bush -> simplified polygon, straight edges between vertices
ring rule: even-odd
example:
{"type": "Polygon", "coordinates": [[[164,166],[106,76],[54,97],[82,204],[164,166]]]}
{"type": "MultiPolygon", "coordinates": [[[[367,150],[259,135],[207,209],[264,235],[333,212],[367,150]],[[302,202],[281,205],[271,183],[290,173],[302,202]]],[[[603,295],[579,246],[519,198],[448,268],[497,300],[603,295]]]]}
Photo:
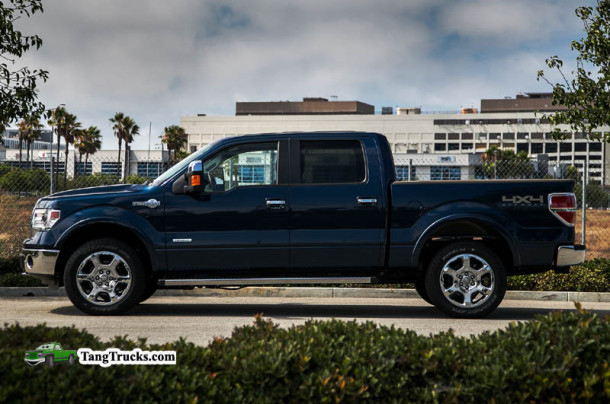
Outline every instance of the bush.
{"type": "Polygon", "coordinates": [[[27,275],[23,275],[20,273],[6,273],[4,274],[0,274],[0,287],[36,287],[45,286],[45,284],[40,280],[34,277],[27,275]]]}
{"type": "Polygon", "coordinates": [[[558,274],[551,271],[540,274],[510,277],[508,281],[508,288],[514,290],[562,291],[595,292],[610,292],[610,260],[603,258],[596,258],[585,262],[579,266],[572,267],[569,274],[558,274]]]}
{"type": "Polygon", "coordinates": [[[127,176],[125,180],[125,183],[130,184],[142,184],[151,179],[137,175],[129,175],[131,176],[127,176]]]}
{"type": "Polygon", "coordinates": [[[25,169],[13,168],[0,177],[0,188],[7,192],[27,192],[48,193],[50,189],[50,179],[48,174],[42,169],[25,169]]]}
{"type": "Polygon", "coordinates": [[[257,315],[255,325],[236,328],[230,338],[214,340],[208,347],[200,347],[182,340],[162,345],[148,345],[145,340],[131,341],[121,336],[104,344],[89,333],[74,328],[24,327],[6,324],[0,335],[1,402],[61,402],[65,401],[146,402],[335,402],[343,400],[377,402],[473,402],[494,400],[498,402],[576,402],[581,401],[606,402],[610,397],[610,322],[584,311],[552,313],[527,323],[514,323],[504,330],[466,338],[443,333],[428,338],[412,331],[378,326],[371,322],[309,321],[305,325],[282,329],[257,315]],[[98,350],[110,347],[128,350],[138,347],[144,350],[177,350],[177,366],[112,366],[108,368],[83,365],[29,368],[23,361],[23,353],[47,341],[60,341],[66,350],[86,347],[98,350]]]}
{"type": "Polygon", "coordinates": [[[69,178],[65,187],[63,185],[63,179],[59,181],[58,187],[58,191],[83,188],[106,185],[113,185],[119,183],[119,179],[117,176],[99,173],[95,173],[90,175],[80,175],[73,178],[69,178]]]}
{"type": "Polygon", "coordinates": [[[0,274],[13,273],[20,273],[20,267],[19,260],[16,256],[11,258],[0,258],[0,274]]]}

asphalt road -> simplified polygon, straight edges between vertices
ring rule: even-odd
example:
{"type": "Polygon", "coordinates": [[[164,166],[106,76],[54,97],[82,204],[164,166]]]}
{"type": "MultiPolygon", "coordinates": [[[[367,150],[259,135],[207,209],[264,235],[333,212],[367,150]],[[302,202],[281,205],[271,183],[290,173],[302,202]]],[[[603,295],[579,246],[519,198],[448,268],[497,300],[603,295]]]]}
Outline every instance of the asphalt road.
{"type": "MultiPolygon", "coordinates": [[[[249,297],[203,297],[193,296],[165,297],[152,298],[120,316],[88,316],[79,311],[64,297],[36,297],[0,298],[0,324],[19,322],[22,326],[33,325],[45,322],[48,326],[72,326],[83,328],[105,340],[109,340],[118,335],[127,335],[132,338],[144,337],[153,343],[173,342],[181,336],[194,343],[205,345],[215,337],[229,337],[234,327],[251,324],[255,314],[260,313],[284,327],[303,323],[309,319],[328,319],[335,318],[344,320],[373,321],[379,324],[413,330],[424,335],[434,334],[451,329],[457,334],[467,336],[506,327],[511,321],[525,321],[533,319],[535,315],[557,310],[574,310],[574,304],[570,302],[507,300],[488,318],[473,320],[460,320],[449,318],[420,299],[304,298],[249,297]]],[[[610,303],[583,303],[583,307],[602,315],[610,315],[610,303]]]]}

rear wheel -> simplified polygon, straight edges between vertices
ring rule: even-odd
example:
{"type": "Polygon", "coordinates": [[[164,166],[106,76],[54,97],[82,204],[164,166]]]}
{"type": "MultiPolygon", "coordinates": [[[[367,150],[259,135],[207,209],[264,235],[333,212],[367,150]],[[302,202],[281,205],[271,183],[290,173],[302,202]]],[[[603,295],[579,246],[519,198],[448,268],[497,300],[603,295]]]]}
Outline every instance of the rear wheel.
{"type": "Polygon", "coordinates": [[[146,290],[148,278],[143,267],[142,262],[136,251],[124,242],[109,238],[91,240],[75,250],[68,260],[64,274],[64,282],[66,293],[74,305],[83,312],[96,315],[111,314],[117,314],[127,310],[139,302],[146,290]]]}
{"type": "Polygon", "coordinates": [[[466,241],[451,244],[443,248],[434,256],[426,273],[425,280],[426,290],[431,301],[435,306],[450,316],[465,318],[475,318],[482,317],[494,311],[501,302],[504,296],[506,288],[506,271],[503,261],[489,248],[480,242],[466,241]]]}

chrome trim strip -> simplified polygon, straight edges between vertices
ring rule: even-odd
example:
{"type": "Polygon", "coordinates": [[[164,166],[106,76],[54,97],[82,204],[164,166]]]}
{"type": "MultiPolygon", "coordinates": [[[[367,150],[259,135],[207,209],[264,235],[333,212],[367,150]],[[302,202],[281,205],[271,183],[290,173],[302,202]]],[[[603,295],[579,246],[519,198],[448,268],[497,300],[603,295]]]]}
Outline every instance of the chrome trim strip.
{"type": "Polygon", "coordinates": [[[325,277],[323,278],[250,278],[228,279],[162,279],[158,282],[160,286],[234,286],[284,284],[323,284],[346,283],[371,283],[372,277],[325,277]]]}
{"type": "Polygon", "coordinates": [[[60,250],[34,249],[23,249],[22,253],[24,257],[24,271],[28,274],[48,275],[53,276],[55,273],[55,266],[60,250]],[[28,260],[30,257],[32,261],[32,265],[28,264],[28,260]]]}
{"type": "Polygon", "coordinates": [[[560,246],[557,250],[557,254],[556,267],[564,267],[583,264],[586,254],[586,250],[585,246],[581,245],[571,245],[569,246],[560,246]]]}

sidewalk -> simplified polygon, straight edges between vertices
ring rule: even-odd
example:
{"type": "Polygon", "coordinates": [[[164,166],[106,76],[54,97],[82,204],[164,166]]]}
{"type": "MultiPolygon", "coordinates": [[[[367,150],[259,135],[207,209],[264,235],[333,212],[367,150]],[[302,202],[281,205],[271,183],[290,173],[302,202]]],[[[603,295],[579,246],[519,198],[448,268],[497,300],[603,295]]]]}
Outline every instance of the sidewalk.
{"type": "MultiPolygon", "coordinates": [[[[420,298],[414,289],[390,289],[356,288],[318,287],[246,287],[241,289],[199,288],[191,290],[161,289],[157,291],[154,296],[172,296],[225,297],[235,296],[246,297],[278,297],[341,298],[388,298],[411,299],[420,298]]],[[[553,291],[549,292],[531,291],[506,291],[505,300],[569,301],[592,302],[610,302],[610,293],[584,292],[567,292],[553,291]]],[[[46,287],[0,287],[0,297],[40,297],[57,296],[62,297],[66,296],[64,288],[54,289],[46,287]]]]}

